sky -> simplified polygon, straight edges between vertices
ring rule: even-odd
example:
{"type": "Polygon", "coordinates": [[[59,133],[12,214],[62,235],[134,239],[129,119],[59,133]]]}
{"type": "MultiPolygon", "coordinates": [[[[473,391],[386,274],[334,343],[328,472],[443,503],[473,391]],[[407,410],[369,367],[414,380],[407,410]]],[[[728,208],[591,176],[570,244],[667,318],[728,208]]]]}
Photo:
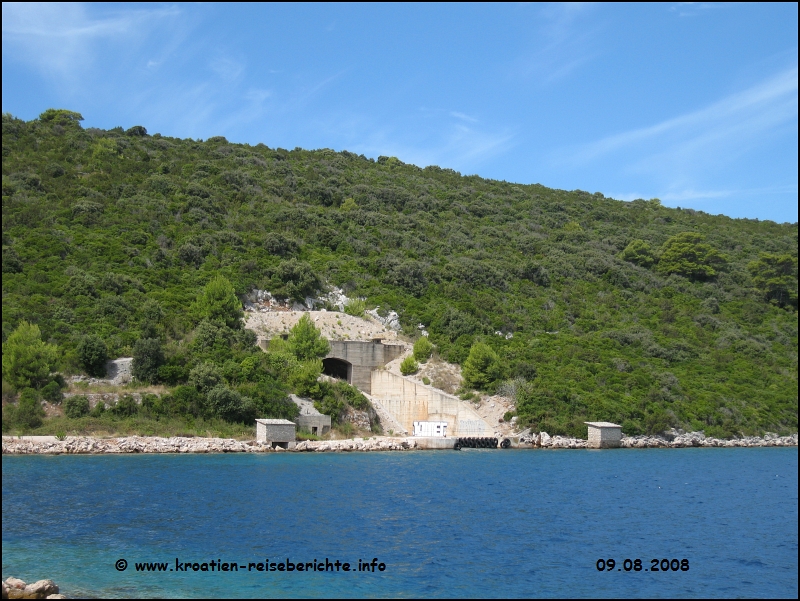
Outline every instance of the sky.
{"type": "Polygon", "coordinates": [[[150,133],[198,140],[222,134],[230,141],[286,148],[347,150],[375,158],[384,154],[421,167],[434,165],[494,179],[602,194],[621,200],[660,198],[663,204],[730,216],[798,222],[798,9],[796,3],[556,4],[212,4],[2,3],[2,111],[29,121],[48,108],[64,108],[82,113],[85,127],[145,126],[150,133]]]}

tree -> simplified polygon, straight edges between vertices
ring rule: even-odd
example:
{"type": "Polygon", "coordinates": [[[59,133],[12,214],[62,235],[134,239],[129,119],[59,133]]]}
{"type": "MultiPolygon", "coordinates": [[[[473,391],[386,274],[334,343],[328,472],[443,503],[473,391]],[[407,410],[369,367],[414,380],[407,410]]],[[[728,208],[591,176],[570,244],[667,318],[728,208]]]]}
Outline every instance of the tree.
{"type": "Polygon", "coordinates": [[[136,341],[133,351],[132,374],[136,379],[143,382],[152,383],[157,381],[159,367],[164,364],[165,360],[160,341],[154,338],[144,338],[136,341]]]}
{"type": "Polygon", "coordinates": [[[410,375],[416,373],[419,369],[419,365],[415,359],[413,355],[409,355],[402,361],[400,366],[400,370],[403,375],[410,375]]]}
{"type": "Polygon", "coordinates": [[[11,406],[7,406],[7,415],[10,422],[24,429],[36,428],[42,424],[42,419],[45,415],[44,409],[42,408],[38,392],[31,388],[25,388],[21,393],[19,401],[15,407],[11,406]]]}
{"type": "Polygon", "coordinates": [[[97,377],[103,377],[107,374],[105,365],[108,358],[108,353],[107,348],[103,340],[99,337],[95,335],[89,335],[84,337],[78,345],[77,350],[79,360],[89,375],[97,377]]]}
{"type": "Polygon", "coordinates": [[[212,414],[227,421],[246,423],[255,418],[255,408],[252,403],[247,397],[243,397],[237,392],[228,388],[223,385],[219,385],[208,392],[207,399],[207,405],[212,414]]]}
{"type": "Polygon", "coordinates": [[[77,395],[67,398],[64,402],[64,411],[66,416],[73,419],[83,417],[89,414],[90,409],[89,402],[86,396],[81,395],[77,395]]]}
{"type": "Polygon", "coordinates": [[[705,243],[702,235],[692,232],[683,232],[667,240],[662,247],[657,270],[661,273],[668,275],[673,273],[697,280],[702,280],[714,277],[716,273],[714,266],[724,263],[725,259],[716,249],[705,243]]]}
{"type": "Polygon", "coordinates": [[[467,387],[483,390],[487,389],[500,375],[500,370],[499,357],[491,347],[484,343],[480,343],[473,344],[468,357],[464,364],[462,371],[464,382],[467,387]]]}
{"type": "Polygon", "coordinates": [[[243,312],[241,303],[236,295],[234,287],[224,276],[218,275],[207,283],[199,295],[193,306],[194,313],[198,321],[205,319],[212,323],[236,330],[243,327],[243,312]]]}
{"type": "Polygon", "coordinates": [[[748,263],[748,269],[752,275],[755,286],[764,293],[767,300],[774,301],[781,307],[788,305],[798,308],[798,259],[788,254],[781,255],[769,253],[761,253],[758,260],[748,263]]]}
{"type": "Polygon", "coordinates": [[[39,327],[23,320],[2,346],[2,363],[3,379],[9,383],[17,390],[28,387],[38,388],[46,384],[50,380],[49,375],[57,359],[58,351],[56,346],[42,341],[39,327]]]}
{"type": "Polygon", "coordinates": [[[204,394],[222,382],[222,376],[218,367],[214,364],[210,362],[205,362],[196,366],[190,371],[188,381],[189,385],[193,386],[200,392],[204,394]]]}
{"type": "Polygon", "coordinates": [[[314,293],[319,288],[319,280],[313,269],[308,263],[292,258],[280,264],[272,277],[273,288],[276,295],[301,301],[306,297],[314,293]]]}
{"type": "Polygon", "coordinates": [[[64,109],[53,109],[51,108],[44,111],[39,117],[40,121],[46,122],[50,122],[54,124],[65,126],[80,126],[79,122],[85,120],[80,113],[75,112],[64,109]]]}
{"type": "Polygon", "coordinates": [[[306,312],[291,330],[287,342],[289,348],[299,361],[305,361],[322,358],[329,352],[330,346],[327,340],[321,337],[321,332],[314,324],[306,312]]]}
{"type": "Polygon", "coordinates": [[[655,258],[649,243],[639,239],[633,239],[619,255],[621,259],[641,266],[647,268],[651,267],[655,262],[655,258]]]}
{"type": "Polygon", "coordinates": [[[421,336],[415,343],[413,347],[413,356],[417,361],[424,362],[430,358],[434,349],[433,344],[428,340],[427,336],[421,336]]]}

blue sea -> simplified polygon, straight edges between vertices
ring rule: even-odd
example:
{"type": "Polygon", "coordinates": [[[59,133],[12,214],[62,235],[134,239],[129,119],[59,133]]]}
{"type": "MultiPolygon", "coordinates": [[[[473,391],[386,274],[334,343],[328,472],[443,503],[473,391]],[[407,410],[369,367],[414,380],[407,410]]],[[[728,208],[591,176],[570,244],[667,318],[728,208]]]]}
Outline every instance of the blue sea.
{"type": "Polygon", "coordinates": [[[69,597],[663,597],[798,597],[798,452],[795,448],[658,450],[476,450],[427,452],[81,456],[2,456],[2,574],[29,581],[51,577],[69,597]],[[136,563],[163,564],[163,572],[137,570],[136,563]]]}

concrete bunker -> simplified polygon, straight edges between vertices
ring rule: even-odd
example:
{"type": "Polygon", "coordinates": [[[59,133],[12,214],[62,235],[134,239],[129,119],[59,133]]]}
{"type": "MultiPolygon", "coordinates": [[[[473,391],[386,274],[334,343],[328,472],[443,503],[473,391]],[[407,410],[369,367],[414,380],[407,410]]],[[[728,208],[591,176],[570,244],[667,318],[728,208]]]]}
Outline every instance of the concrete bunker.
{"type": "Polygon", "coordinates": [[[353,367],[351,363],[345,360],[333,357],[329,357],[322,360],[324,374],[347,382],[352,384],[352,377],[353,367]]]}
{"type": "Polygon", "coordinates": [[[607,422],[584,422],[588,427],[588,439],[587,448],[619,448],[622,435],[620,425],[607,422]]]}
{"type": "Polygon", "coordinates": [[[279,446],[285,449],[291,449],[295,447],[296,443],[296,437],[295,432],[296,424],[290,421],[283,419],[256,419],[256,437],[257,441],[264,442],[272,446],[279,446]]]}

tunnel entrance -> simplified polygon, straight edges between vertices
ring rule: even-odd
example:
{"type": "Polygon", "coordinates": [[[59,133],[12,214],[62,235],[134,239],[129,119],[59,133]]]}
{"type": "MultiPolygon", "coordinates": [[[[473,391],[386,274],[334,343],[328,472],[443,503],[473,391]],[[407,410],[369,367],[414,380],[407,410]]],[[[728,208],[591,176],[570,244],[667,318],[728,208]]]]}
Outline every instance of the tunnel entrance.
{"type": "Polygon", "coordinates": [[[332,358],[323,359],[323,373],[329,376],[351,383],[352,377],[352,365],[348,362],[340,359],[332,358]]]}

